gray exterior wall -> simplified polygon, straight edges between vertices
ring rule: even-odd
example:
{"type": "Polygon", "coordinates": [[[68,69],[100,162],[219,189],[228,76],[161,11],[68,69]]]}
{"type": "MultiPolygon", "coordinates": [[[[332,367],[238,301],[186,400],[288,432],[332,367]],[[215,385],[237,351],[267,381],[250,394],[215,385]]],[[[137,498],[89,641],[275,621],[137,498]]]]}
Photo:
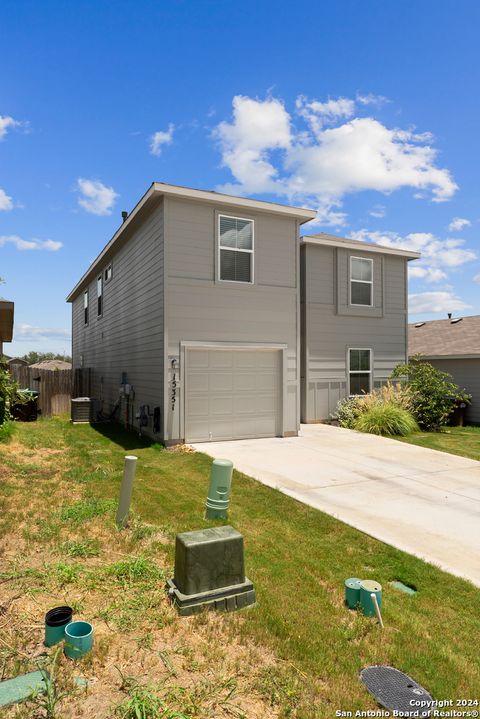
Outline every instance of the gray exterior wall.
{"type": "Polygon", "coordinates": [[[373,387],[379,387],[384,383],[397,363],[405,361],[407,354],[407,262],[405,258],[371,252],[360,248],[354,251],[346,248],[304,243],[301,247],[301,331],[302,353],[302,421],[309,422],[328,420],[334,413],[338,401],[348,394],[347,354],[349,348],[368,348],[372,349],[373,387]],[[373,259],[373,307],[354,307],[349,304],[349,269],[351,256],[373,259]]]}
{"type": "MultiPolygon", "coordinates": [[[[91,396],[101,401],[104,413],[109,413],[118,399],[122,373],[126,371],[128,382],[135,388],[134,398],[129,401],[129,424],[139,427],[135,415],[141,405],[149,405],[151,414],[155,406],[163,407],[164,344],[163,307],[163,282],[164,264],[163,241],[163,200],[160,200],[146,219],[128,232],[113,256],[106,257],[102,270],[112,261],[113,278],[103,286],[103,314],[97,318],[97,274],[89,285],[89,324],[84,326],[83,303],[83,290],[72,303],[72,347],[73,367],[91,368],[91,396]]],[[[154,435],[152,415],[147,426],[141,429],[145,433],[160,440],[160,435],[154,435]]],[[[125,423],[127,407],[123,399],[118,418],[125,423]]]]}
{"type": "Polygon", "coordinates": [[[453,376],[455,383],[472,395],[472,404],[467,408],[466,415],[466,421],[476,424],[480,424],[480,358],[472,359],[431,359],[427,357],[424,359],[440,370],[449,373],[453,376]]]}
{"type": "Polygon", "coordinates": [[[294,434],[298,432],[300,416],[299,381],[299,357],[298,226],[296,220],[258,211],[247,213],[236,208],[165,197],[165,246],[166,268],[165,315],[166,338],[164,415],[166,419],[165,441],[172,442],[184,439],[185,424],[184,370],[186,355],[185,345],[189,343],[211,343],[221,345],[283,345],[283,434],[294,434]],[[217,219],[219,213],[255,219],[254,285],[217,281],[217,219]],[[175,400],[172,404],[172,360],[175,360],[175,400]]]}

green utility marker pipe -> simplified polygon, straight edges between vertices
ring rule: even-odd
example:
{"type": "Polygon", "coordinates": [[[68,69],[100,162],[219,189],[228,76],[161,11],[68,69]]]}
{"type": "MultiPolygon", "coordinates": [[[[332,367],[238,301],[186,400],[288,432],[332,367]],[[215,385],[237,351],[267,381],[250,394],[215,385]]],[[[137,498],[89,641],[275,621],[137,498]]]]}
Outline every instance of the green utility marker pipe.
{"type": "Polygon", "coordinates": [[[215,459],[212,464],[210,477],[210,481],[206,506],[205,519],[226,519],[228,514],[229,500],[230,495],[233,470],[233,463],[227,459],[215,459]]]}
{"type": "Polygon", "coordinates": [[[350,578],[345,581],[345,602],[349,609],[356,609],[360,603],[360,587],[362,580],[358,578],[350,578]]]}
{"type": "Polygon", "coordinates": [[[372,599],[372,593],[376,598],[379,609],[382,603],[382,587],[378,582],[371,580],[365,580],[361,582],[360,589],[360,601],[363,612],[366,616],[376,616],[376,609],[374,601],[372,599]]]}
{"type": "Polygon", "coordinates": [[[129,513],[134,480],[135,476],[137,456],[125,456],[124,469],[124,473],[121,486],[118,508],[116,518],[116,522],[119,528],[125,527],[127,522],[129,513]]]}

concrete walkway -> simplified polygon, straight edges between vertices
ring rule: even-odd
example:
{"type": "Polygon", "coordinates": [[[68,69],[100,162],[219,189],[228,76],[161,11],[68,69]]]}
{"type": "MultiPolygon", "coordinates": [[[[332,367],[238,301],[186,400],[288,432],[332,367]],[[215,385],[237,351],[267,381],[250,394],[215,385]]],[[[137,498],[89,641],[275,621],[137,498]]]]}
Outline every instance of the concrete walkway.
{"type": "Polygon", "coordinates": [[[326,425],[302,425],[300,436],[291,438],[275,438],[194,444],[194,448],[217,458],[227,458],[233,461],[235,468],[294,498],[331,515],[386,543],[427,560],[454,574],[467,578],[480,588],[480,462],[375,436],[326,425]]]}

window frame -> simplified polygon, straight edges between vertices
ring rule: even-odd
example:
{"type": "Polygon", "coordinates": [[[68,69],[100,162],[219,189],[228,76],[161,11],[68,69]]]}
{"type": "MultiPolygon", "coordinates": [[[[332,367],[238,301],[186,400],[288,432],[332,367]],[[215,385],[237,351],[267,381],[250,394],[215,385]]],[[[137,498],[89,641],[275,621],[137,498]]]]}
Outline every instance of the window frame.
{"type": "Polygon", "coordinates": [[[97,278],[97,320],[103,316],[103,296],[104,292],[103,271],[97,278]],[[99,285],[99,281],[101,284],[101,294],[98,293],[99,285]]]}
{"type": "Polygon", "coordinates": [[[372,392],[373,382],[373,349],[368,347],[347,347],[347,371],[348,393],[348,397],[358,396],[362,396],[362,394],[355,394],[351,392],[350,379],[352,374],[367,374],[367,370],[351,370],[351,351],[369,351],[369,368],[368,372],[369,378],[369,386],[368,393],[372,392]]]}
{"type": "Polygon", "coordinates": [[[255,220],[251,217],[241,217],[236,215],[232,215],[224,213],[218,213],[217,218],[217,281],[224,283],[231,283],[242,286],[243,285],[251,285],[255,284],[255,220]],[[242,249],[229,247],[221,245],[221,239],[220,228],[221,218],[240,220],[252,223],[252,249],[242,249]],[[221,278],[221,249],[237,252],[247,253],[251,255],[251,279],[247,282],[239,280],[230,280],[221,278]]]}
{"type": "Polygon", "coordinates": [[[113,263],[109,263],[105,268],[103,272],[103,276],[104,284],[106,284],[110,282],[113,278],[113,263]],[[107,274],[110,269],[110,277],[107,277],[107,274]]]}
{"type": "Polygon", "coordinates": [[[349,268],[349,305],[355,307],[368,307],[372,308],[374,305],[374,262],[373,258],[350,255],[349,268]],[[352,283],[355,282],[370,285],[371,289],[370,294],[370,304],[356,303],[352,302],[352,283]],[[356,259],[370,262],[371,269],[371,280],[361,280],[353,279],[352,274],[352,261],[356,259]]]}
{"type": "Polygon", "coordinates": [[[87,288],[83,293],[83,312],[84,326],[88,326],[89,322],[89,289],[87,288]]]}

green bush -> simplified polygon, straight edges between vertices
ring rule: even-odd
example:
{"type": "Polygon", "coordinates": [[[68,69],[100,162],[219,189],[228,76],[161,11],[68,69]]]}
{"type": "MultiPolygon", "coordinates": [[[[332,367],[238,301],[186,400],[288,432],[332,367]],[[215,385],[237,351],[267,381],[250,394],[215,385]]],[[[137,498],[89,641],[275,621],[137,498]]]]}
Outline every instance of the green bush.
{"type": "Polygon", "coordinates": [[[439,370],[429,363],[422,360],[421,355],[416,355],[406,364],[400,364],[393,370],[392,378],[405,378],[411,397],[411,411],[420,427],[425,430],[436,430],[447,424],[449,418],[455,407],[456,402],[464,402],[469,405],[471,396],[454,383],[451,374],[439,370]]]}
{"type": "Polygon", "coordinates": [[[361,396],[353,396],[342,399],[338,403],[336,409],[335,417],[341,427],[353,429],[362,411],[358,401],[361,396]]]}
{"type": "Polygon", "coordinates": [[[418,426],[414,418],[410,412],[403,408],[392,402],[385,403],[377,403],[358,416],[353,429],[364,432],[380,435],[390,435],[405,436],[413,432],[418,431],[418,426]]]}

